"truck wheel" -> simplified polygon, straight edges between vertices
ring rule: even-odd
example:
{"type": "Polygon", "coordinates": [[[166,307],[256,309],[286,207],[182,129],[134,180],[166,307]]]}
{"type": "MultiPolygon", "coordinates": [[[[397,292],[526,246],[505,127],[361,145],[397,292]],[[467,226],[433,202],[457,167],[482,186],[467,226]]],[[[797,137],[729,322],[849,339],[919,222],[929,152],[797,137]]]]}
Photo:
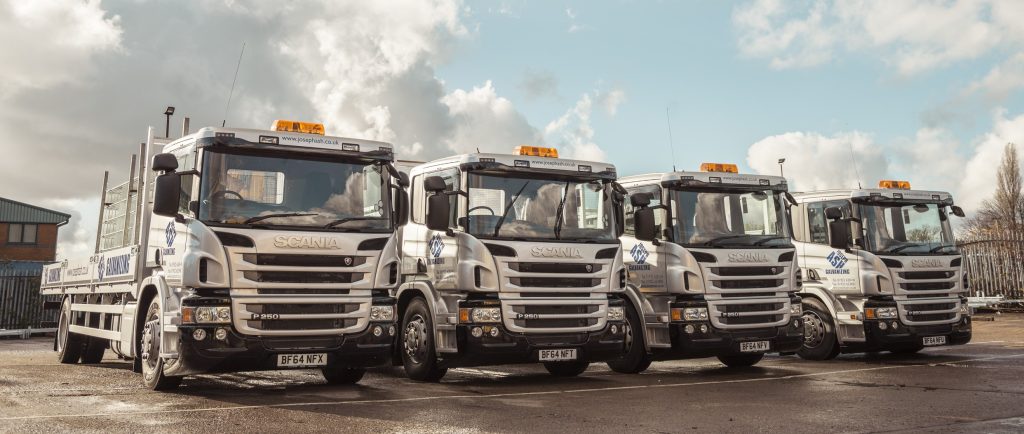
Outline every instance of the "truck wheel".
{"type": "Polygon", "coordinates": [[[835,329],[835,322],[825,306],[818,300],[811,298],[804,298],[802,302],[803,306],[802,319],[804,323],[804,344],[797,352],[800,357],[809,360],[830,360],[836,357],[840,352],[835,329]]]}
{"type": "Polygon", "coordinates": [[[182,377],[165,376],[164,371],[165,361],[159,356],[162,330],[160,324],[160,307],[157,300],[153,300],[148,308],[142,335],[140,348],[142,361],[142,372],[144,385],[153,390],[169,390],[178,387],[182,381],[182,377]]]}
{"type": "Polygon", "coordinates": [[[573,361],[569,362],[545,362],[544,366],[549,373],[555,376],[562,377],[575,377],[585,372],[589,365],[589,362],[573,361]]]}
{"type": "Polygon", "coordinates": [[[87,337],[84,347],[84,350],[81,356],[81,363],[90,364],[101,363],[104,353],[108,346],[108,341],[105,339],[94,337],[87,337]]]}
{"type": "Polygon", "coordinates": [[[71,300],[67,297],[62,304],[60,313],[57,332],[55,338],[56,343],[55,348],[58,354],[58,360],[60,363],[69,364],[77,363],[81,356],[84,344],[85,336],[70,332],[71,316],[71,300]]]}
{"type": "Polygon", "coordinates": [[[723,364],[730,368],[745,368],[753,366],[762,360],[764,356],[764,353],[755,353],[753,354],[727,355],[721,355],[717,357],[723,364]]]}
{"type": "Polygon", "coordinates": [[[361,380],[365,374],[366,370],[362,368],[344,367],[323,367],[321,371],[328,384],[335,385],[345,385],[354,384],[361,380]]]}
{"type": "Polygon", "coordinates": [[[402,350],[401,355],[405,372],[409,378],[416,381],[437,382],[446,375],[447,369],[439,367],[435,348],[432,318],[425,300],[418,297],[411,301],[403,316],[401,336],[402,350]]]}
{"type": "Polygon", "coordinates": [[[650,366],[652,361],[645,348],[644,341],[644,327],[633,307],[631,305],[626,307],[626,313],[627,321],[624,328],[625,354],[620,358],[606,363],[610,369],[618,373],[631,374],[635,374],[643,372],[650,366]]]}

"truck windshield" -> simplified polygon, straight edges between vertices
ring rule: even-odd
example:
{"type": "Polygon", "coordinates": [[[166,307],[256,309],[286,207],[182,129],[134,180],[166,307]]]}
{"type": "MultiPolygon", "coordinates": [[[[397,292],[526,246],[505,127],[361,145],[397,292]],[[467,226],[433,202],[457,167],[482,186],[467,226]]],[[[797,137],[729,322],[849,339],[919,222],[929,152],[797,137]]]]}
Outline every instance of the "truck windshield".
{"type": "Polygon", "coordinates": [[[259,154],[217,151],[207,151],[204,156],[200,194],[199,217],[204,222],[227,225],[269,226],[344,231],[386,231],[390,229],[390,208],[385,187],[386,169],[372,163],[341,161],[334,158],[296,154],[259,154]]]}
{"type": "Polygon", "coordinates": [[[682,245],[715,247],[730,246],[739,246],[788,247],[792,245],[783,204],[780,192],[769,190],[731,191],[707,189],[695,190],[673,189],[671,195],[674,205],[674,238],[682,245]]]}
{"type": "Polygon", "coordinates": [[[468,216],[463,220],[468,232],[476,236],[490,238],[561,240],[572,242],[616,242],[613,214],[608,187],[600,181],[544,179],[519,175],[488,175],[471,173],[468,178],[468,216]]]}
{"type": "Polygon", "coordinates": [[[859,204],[859,210],[865,234],[866,249],[877,253],[900,254],[945,254],[956,253],[954,239],[948,218],[943,208],[936,204],[859,204]]]}

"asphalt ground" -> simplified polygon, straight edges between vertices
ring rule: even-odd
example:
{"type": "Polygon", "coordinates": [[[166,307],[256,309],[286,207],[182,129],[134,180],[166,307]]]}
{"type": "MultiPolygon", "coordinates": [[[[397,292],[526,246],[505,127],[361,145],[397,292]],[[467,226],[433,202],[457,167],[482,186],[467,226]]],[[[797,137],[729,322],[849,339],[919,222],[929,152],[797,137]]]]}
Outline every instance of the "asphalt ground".
{"type": "Polygon", "coordinates": [[[1017,314],[976,321],[973,343],[965,346],[929,348],[914,356],[881,354],[843,355],[829,362],[808,362],[795,357],[768,357],[754,368],[730,371],[713,359],[657,362],[643,375],[618,375],[597,364],[578,378],[553,378],[539,364],[452,370],[439,385],[407,381],[396,368],[371,372],[356,386],[326,386],[317,370],[279,371],[191,377],[174,393],[147,391],[128,363],[109,357],[97,365],[60,365],[51,349],[52,339],[0,340],[0,432],[276,432],[884,432],[1024,432],[1024,315],[1017,314]]]}

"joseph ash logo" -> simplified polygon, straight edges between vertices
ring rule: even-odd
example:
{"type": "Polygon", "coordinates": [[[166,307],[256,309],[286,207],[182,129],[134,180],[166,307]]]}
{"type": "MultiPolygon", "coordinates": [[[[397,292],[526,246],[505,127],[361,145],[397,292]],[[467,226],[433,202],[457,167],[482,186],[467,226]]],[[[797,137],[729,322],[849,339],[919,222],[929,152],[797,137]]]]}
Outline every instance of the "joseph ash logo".
{"type": "Polygon", "coordinates": [[[166,227],[165,232],[166,243],[167,247],[171,247],[176,237],[176,232],[175,221],[170,221],[166,227]]]}
{"type": "Polygon", "coordinates": [[[649,253],[643,245],[638,243],[630,250],[630,254],[636,263],[636,264],[641,265],[645,264],[646,259],[649,257],[649,253]]]}
{"type": "Polygon", "coordinates": [[[841,251],[836,250],[830,253],[827,257],[828,262],[835,268],[838,269],[843,268],[848,261],[841,251]]]}
{"type": "Polygon", "coordinates": [[[441,238],[440,234],[435,234],[430,240],[428,244],[429,253],[432,257],[437,258],[441,255],[444,247],[444,243],[441,238]]]}

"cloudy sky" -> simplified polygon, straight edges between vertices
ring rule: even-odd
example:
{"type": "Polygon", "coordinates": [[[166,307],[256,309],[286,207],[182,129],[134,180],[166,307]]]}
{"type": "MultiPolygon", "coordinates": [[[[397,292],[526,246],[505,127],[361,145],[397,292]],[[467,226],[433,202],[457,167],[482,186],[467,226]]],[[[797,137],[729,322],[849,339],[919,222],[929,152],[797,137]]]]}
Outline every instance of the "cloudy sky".
{"type": "Polygon", "coordinates": [[[694,170],[703,161],[733,162],[749,172],[778,173],[777,158],[786,158],[785,173],[797,189],[872,186],[881,178],[909,179],[915,187],[951,191],[968,212],[991,193],[1001,148],[1007,141],[1024,142],[1024,2],[1013,0],[947,0],[677,1],[521,1],[397,0],[393,1],[121,0],[0,0],[0,191],[0,195],[73,213],[72,223],[62,230],[62,257],[91,253],[103,169],[124,180],[130,157],[150,125],[162,129],[164,108],[170,104],[192,119],[193,128],[221,123],[240,48],[246,47],[227,120],[229,127],[268,127],[275,118],[323,121],[329,134],[393,141],[403,159],[428,159],[470,150],[506,151],[522,143],[556,145],[565,156],[612,161],[623,174],[670,170],[669,126],[675,145],[675,166],[694,170]]]}

